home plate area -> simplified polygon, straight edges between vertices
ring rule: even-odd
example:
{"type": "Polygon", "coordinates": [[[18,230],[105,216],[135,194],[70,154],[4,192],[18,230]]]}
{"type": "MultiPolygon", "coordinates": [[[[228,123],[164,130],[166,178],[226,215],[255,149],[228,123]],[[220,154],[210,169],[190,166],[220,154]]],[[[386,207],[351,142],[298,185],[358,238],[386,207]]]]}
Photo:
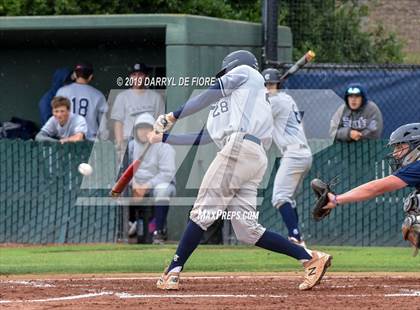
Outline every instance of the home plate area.
{"type": "Polygon", "coordinates": [[[162,291],[155,288],[157,275],[90,275],[0,276],[0,309],[97,309],[178,309],[242,309],[247,308],[270,309],[289,308],[333,309],[380,308],[384,309],[399,308],[403,309],[416,308],[420,303],[420,279],[417,275],[407,274],[379,274],[360,273],[353,275],[336,274],[332,273],[324,278],[321,284],[309,291],[300,292],[297,288],[302,276],[294,273],[258,274],[231,274],[225,275],[186,273],[181,279],[181,289],[177,291],[162,291]]]}

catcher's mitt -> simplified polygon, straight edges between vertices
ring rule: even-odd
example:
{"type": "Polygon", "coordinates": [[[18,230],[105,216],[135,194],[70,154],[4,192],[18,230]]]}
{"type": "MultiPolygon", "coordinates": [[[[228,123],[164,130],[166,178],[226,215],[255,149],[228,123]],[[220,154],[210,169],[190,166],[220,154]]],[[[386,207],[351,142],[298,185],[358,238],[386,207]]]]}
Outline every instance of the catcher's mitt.
{"type": "Polygon", "coordinates": [[[314,220],[319,221],[321,220],[330,214],[331,210],[332,209],[323,209],[323,207],[327,205],[329,201],[328,194],[330,192],[332,192],[330,186],[331,188],[331,182],[327,183],[321,180],[316,178],[311,181],[311,187],[313,190],[316,196],[317,200],[314,207],[312,212],[314,220]]]}
{"type": "Polygon", "coordinates": [[[402,231],[403,239],[409,241],[414,248],[413,256],[416,256],[418,253],[420,245],[420,216],[412,215],[407,215],[402,225],[402,231]]]}

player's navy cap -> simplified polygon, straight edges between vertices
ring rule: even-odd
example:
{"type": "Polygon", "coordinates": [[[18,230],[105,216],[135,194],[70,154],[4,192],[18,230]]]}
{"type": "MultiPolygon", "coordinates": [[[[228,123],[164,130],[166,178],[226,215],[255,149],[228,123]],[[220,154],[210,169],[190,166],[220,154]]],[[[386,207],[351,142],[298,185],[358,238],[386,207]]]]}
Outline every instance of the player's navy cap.
{"type": "Polygon", "coordinates": [[[93,65],[91,63],[87,62],[78,62],[75,67],[74,69],[75,71],[77,70],[81,70],[92,71],[93,73],[93,65]]]}
{"type": "Polygon", "coordinates": [[[144,63],[135,63],[131,68],[131,73],[140,72],[145,73],[149,73],[151,69],[144,63]]]}

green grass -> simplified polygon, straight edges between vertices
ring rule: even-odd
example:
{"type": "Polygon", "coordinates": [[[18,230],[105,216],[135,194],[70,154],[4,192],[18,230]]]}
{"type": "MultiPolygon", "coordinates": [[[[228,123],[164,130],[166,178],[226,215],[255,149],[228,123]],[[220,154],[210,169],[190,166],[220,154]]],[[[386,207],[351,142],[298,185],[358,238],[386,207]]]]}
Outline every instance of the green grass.
{"type": "MultiPolygon", "coordinates": [[[[83,273],[122,273],[161,272],[174,253],[175,245],[158,246],[148,245],[121,245],[106,244],[102,245],[76,245],[20,247],[10,248],[0,247],[0,274],[83,273]]],[[[283,255],[266,251],[255,247],[239,246],[201,246],[194,253],[186,266],[185,271],[200,272],[261,272],[300,271],[301,267],[297,261],[283,255]]],[[[420,270],[420,257],[412,258],[410,248],[371,247],[320,247],[319,249],[334,255],[332,271],[376,271],[407,272],[420,270]]]]}

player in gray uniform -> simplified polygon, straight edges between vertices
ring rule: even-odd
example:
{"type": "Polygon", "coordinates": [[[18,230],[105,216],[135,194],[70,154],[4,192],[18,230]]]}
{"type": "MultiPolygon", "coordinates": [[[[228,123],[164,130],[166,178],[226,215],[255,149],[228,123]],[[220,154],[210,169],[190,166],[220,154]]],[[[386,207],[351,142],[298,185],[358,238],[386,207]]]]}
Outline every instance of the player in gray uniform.
{"type": "Polygon", "coordinates": [[[133,67],[130,73],[130,79],[139,83],[133,83],[132,88],[123,91],[117,95],[111,111],[110,119],[114,120],[114,132],[116,143],[120,148],[123,148],[123,141],[127,141],[131,137],[135,119],[140,113],[150,113],[155,119],[161,114],[165,113],[165,104],[160,94],[153,90],[146,88],[142,81],[147,77],[150,70],[144,63],[138,63],[133,65],[133,67]]]}
{"type": "Polygon", "coordinates": [[[167,132],[177,120],[210,106],[207,124],[208,135],[221,149],[209,167],[202,181],[196,201],[190,214],[190,219],[173,258],[169,266],[157,282],[157,287],[161,289],[179,289],[179,275],[188,258],[198,245],[205,230],[217,219],[213,215],[225,210],[235,212],[239,215],[232,218],[232,225],[238,239],[244,243],[253,244],[262,248],[288,255],[302,262],[306,271],[304,280],[298,289],[305,290],[310,289],[319,282],[330,263],[331,255],[306,249],[293,243],[276,233],[267,230],[257,222],[256,217],[247,217],[243,215],[256,210],[257,190],[267,167],[267,159],[265,151],[271,144],[272,124],[271,108],[267,100],[263,77],[257,70],[259,66],[254,55],[248,51],[241,50],[230,53],[223,61],[222,69],[217,75],[217,82],[199,95],[189,100],[176,111],[159,116],[155,124],[155,132],[167,132]]]}
{"type": "Polygon", "coordinates": [[[68,99],[64,97],[59,97],[55,96],[51,103],[53,114],[41,129],[35,138],[36,141],[51,141],[63,143],[70,142],[75,142],[84,140],[87,130],[86,120],[81,116],[70,112],[70,103],[68,99]]]}
{"type": "Polygon", "coordinates": [[[89,85],[93,78],[93,68],[91,64],[87,63],[78,63],[74,70],[76,78],[74,83],[61,87],[57,92],[56,96],[62,96],[68,98],[71,103],[71,110],[74,114],[78,114],[85,117],[88,128],[86,138],[90,140],[97,138],[99,132],[101,132],[101,137],[105,139],[107,135],[106,130],[106,121],[105,114],[108,110],[108,105],[104,96],[99,90],[89,85]]]}
{"type": "Polygon", "coordinates": [[[302,116],[293,98],[284,92],[278,91],[281,86],[280,73],[277,69],[269,68],[262,72],[269,95],[274,121],[273,137],[274,141],[282,156],[281,163],[276,175],[273,187],[272,205],[278,209],[288,230],[288,239],[302,246],[306,246],[298,226],[298,216],[295,198],[297,192],[305,176],[310,170],[312,163],[312,154],[307,141],[302,124],[302,116]]]}

